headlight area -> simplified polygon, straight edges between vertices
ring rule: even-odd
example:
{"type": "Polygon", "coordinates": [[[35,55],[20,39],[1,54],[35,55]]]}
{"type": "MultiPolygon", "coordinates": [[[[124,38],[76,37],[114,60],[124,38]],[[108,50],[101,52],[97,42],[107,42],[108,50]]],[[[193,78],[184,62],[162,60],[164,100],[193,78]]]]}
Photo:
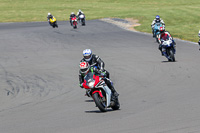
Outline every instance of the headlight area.
{"type": "Polygon", "coordinates": [[[88,86],[91,88],[95,88],[94,87],[95,82],[94,81],[90,81],[92,82],[89,82],[88,86]]]}

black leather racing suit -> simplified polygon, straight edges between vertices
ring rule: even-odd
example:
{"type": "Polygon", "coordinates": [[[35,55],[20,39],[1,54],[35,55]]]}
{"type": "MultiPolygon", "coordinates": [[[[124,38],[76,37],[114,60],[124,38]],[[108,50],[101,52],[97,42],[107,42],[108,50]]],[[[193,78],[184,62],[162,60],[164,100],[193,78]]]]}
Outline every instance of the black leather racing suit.
{"type": "Polygon", "coordinates": [[[110,78],[109,73],[109,72],[104,69],[105,64],[104,63],[99,56],[98,56],[94,54],[92,54],[92,57],[90,61],[87,61],[83,58],[80,62],[86,61],[87,62],[88,62],[91,67],[95,67],[104,73],[105,73],[106,77],[109,78],[110,78]]]}

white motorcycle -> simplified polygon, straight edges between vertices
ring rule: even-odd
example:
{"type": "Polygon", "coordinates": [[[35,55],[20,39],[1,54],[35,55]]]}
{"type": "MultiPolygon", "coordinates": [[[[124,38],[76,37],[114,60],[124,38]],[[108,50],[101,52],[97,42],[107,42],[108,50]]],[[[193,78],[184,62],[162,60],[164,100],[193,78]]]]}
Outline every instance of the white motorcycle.
{"type": "Polygon", "coordinates": [[[83,14],[82,13],[79,17],[79,21],[83,27],[85,24],[85,15],[83,14]]]}

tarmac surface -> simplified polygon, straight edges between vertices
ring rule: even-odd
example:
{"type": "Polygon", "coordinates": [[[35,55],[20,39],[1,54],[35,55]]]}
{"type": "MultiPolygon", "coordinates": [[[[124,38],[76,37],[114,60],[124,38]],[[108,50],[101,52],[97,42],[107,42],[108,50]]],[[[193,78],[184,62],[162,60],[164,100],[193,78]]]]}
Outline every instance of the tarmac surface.
{"type": "MultiPolygon", "coordinates": [[[[0,23],[0,133],[86,133],[90,132],[97,133],[200,133],[200,70],[200,53],[196,44],[176,39],[177,47],[176,62],[168,62],[166,58],[162,56],[158,49],[158,45],[153,38],[151,34],[146,34],[138,32],[131,32],[109,23],[97,20],[86,21],[86,26],[82,26],[78,25],[78,29],[73,29],[68,22],[58,22],[59,27],[54,29],[45,22],[21,23],[0,23]],[[120,110],[114,111],[110,109],[105,113],[101,113],[91,98],[84,96],[85,90],[80,88],[78,78],[79,62],[82,58],[82,51],[89,47],[94,53],[100,56],[105,63],[105,69],[109,71],[112,80],[116,89],[120,95],[119,98],[121,106],[120,110]]],[[[173,30],[169,32],[173,35],[173,30]]]]}

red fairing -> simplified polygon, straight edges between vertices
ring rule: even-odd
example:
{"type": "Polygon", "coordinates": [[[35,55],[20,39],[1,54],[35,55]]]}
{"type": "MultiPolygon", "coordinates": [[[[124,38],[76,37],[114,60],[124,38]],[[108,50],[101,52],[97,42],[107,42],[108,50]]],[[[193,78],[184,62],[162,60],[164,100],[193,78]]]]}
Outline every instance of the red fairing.
{"type": "Polygon", "coordinates": [[[73,21],[76,20],[76,17],[73,17],[72,19],[73,21]]]}
{"type": "Polygon", "coordinates": [[[86,89],[90,89],[86,84],[86,80],[84,80],[83,85],[84,88],[86,89]]]}
{"type": "Polygon", "coordinates": [[[102,93],[99,91],[97,90],[95,91],[91,94],[98,93],[99,93],[100,97],[103,97],[102,93]]]}
{"type": "Polygon", "coordinates": [[[96,86],[99,82],[99,76],[97,76],[93,75],[94,80],[95,78],[95,82],[94,86],[96,86]]]}

